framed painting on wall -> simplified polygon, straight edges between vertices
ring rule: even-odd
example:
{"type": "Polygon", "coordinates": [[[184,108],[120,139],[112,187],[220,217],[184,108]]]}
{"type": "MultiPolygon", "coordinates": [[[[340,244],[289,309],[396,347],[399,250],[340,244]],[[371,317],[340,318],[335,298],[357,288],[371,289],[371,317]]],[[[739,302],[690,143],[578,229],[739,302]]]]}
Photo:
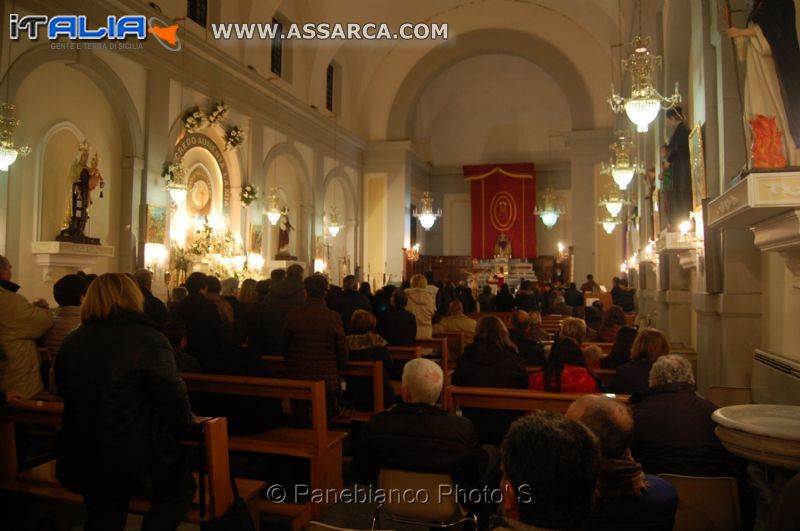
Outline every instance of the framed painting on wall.
{"type": "Polygon", "coordinates": [[[147,205],[147,215],[146,234],[145,243],[152,243],[165,244],[166,240],[165,236],[166,232],[166,223],[167,207],[161,206],[147,205]]]}
{"type": "Polygon", "coordinates": [[[698,122],[689,134],[689,145],[692,183],[692,195],[693,211],[698,212],[702,210],[702,202],[707,196],[707,189],[703,147],[703,142],[702,125],[698,122]]]}
{"type": "Polygon", "coordinates": [[[263,236],[263,229],[262,225],[258,224],[251,224],[249,232],[249,253],[261,254],[262,250],[263,236]]]}

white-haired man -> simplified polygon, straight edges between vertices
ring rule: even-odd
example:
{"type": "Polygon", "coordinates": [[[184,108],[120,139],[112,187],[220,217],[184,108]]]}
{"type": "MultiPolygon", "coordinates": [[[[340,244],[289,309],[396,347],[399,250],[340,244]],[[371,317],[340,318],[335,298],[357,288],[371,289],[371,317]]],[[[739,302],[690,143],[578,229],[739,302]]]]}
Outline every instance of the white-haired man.
{"type": "Polygon", "coordinates": [[[639,402],[634,408],[634,428],[631,449],[633,456],[647,474],[659,474],[663,473],[707,477],[731,476],[737,479],[745,529],[752,525],[754,504],[746,479],[746,463],[728,452],[715,435],[715,424],[710,417],[718,407],[697,395],[695,391],[695,380],[690,362],[684,356],[671,354],[659,357],[652,365],[649,375],[649,390],[640,395],[639,402]]]}
{"type": "Polygon", "coordinates": [[[485,485],[495,488],[499,482],[499,453],[496,447],[481,446],[478,436],[471,421],[465,417],[451,416],[435,405],[441,393],[443,382],[443,375],[440,366],[429,360],[420,358],[408,362],[404,367],[401,390],[403,403],[373,417],[363,429],[355,447],[354,466],[362,483],[375,484],[381,468],[434,473],[450,473],[456,486],[466,488],[479,488],[485,485]]]}

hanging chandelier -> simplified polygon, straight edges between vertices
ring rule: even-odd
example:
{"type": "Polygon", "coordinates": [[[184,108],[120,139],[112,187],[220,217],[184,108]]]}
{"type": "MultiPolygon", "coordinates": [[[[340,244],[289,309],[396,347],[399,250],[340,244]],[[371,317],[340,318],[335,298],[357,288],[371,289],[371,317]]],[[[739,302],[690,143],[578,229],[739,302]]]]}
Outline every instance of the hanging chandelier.
{"type": "Polygon", "coordinates": [[[433,199],[430,192],[424,192],[422,199],[422,209],[420,210],[414,209],[412,216],[418,218],[421,225],[428,232],[434,225],[437,219],[443,215],[441,209],[433,210],[433,199]]]}
{"type": "Polygon", "coordinates": [[[564,212],[560,205],[556,196],[552,189],[548,188],[540,195],[541,203],[535,207],[534,214],[539,217],[544,225],[550,230],[557,222],[559,218],[564,212]]]}
{"type": "Polygon", "coordinates": [[[271,225],[274,226],[279,222],[284,213],[284,210],[280,208],[279,203],[280,199],[278,195],[277,188],[272,188],[269,195],[267,197],[267,206],[265,210],[266,215],[271,225]]]}
{"type": "Polygon", "coordinates": [[[178,206],[183,205],[187,197],[188,189],[185,178],[185,169],[181,159],[166,166],[163,174],[167,181],[165,187],[169,193],[172,201],[178,206]]]}
{"type": "Polygon", "coordinates": [[[9,166],[14,163],[18,156],[25,156],[31,152],[29,146],[22,146],[16,147],[14,141],[14,132],[16,127],[20,125],[20,121],[15,116],[15,105],[10,103],[3,103],[0,106],[0,170],[4,171],[8,171],[9,166]]]}
{"type": "Polygon", "coordinates": [[[610,95],[608,102],[615,113],[620,113],[624,110],[628,117],[637,127],[637,132],[647,132],[649,124],[655,119],[661,109],[669,109],[681,102],[681,97],[678,91],[678,83],[676,82],[673,95],[669,97],[662,96],[653,85],[653,75],[656,68],[661,66],[661,56],[653,56],[649,50],[650,38],[637,35],[631,44],[633,51],[627,59],[622,60],[622,68],[630,72],[631,80],[631,92],[629,97],[624,97],[617,93],[612,82],[610,95]]]}
{"type": "Polygon", "coordinates": [[[630,203],[623,196],[620,190],[611,186],[605,195],[601,197],[598,205],[605,208],[611,217],[617,217],[625,205],[630,203]]]}
{"type": "Polygon", "coordinates": [[[331,211],[328,222],[328,231],[331,237],[336,237],[340,231],[341,227],[338,221],[338,217],[336,207],[335,205],[331,207],[331,211]]]}
{"type": "Polygon", "coordinates": [[[617,226],[622,223],[617,219],[612,217],[607,217],[597,223],[602,225],[604,229],[607,234],[612,234],[617,226]]]}
{"type": "Polygon", "coordinates": [[[604,164],[601,168],[601,174],[610,175],[621,191],[626,189],[637,173],[643,173],[643,169],[641,165],[631,163],[631,150],[633,146],[633,142],[626,138],[624,131],[616,131],[616,140],[610,146],[612,156],[608,165],[604,164]]]}

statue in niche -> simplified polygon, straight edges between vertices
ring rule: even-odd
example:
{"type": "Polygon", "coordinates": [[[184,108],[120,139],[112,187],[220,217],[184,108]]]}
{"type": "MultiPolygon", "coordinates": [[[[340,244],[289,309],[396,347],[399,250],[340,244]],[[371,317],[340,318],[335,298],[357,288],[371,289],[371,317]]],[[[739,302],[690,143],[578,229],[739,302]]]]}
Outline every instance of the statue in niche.
{"type": "Polygon", "coordinates": [[[95,154],[91,162],[91,168],[87,164],[89,157],[89,145],[84,142],[79,145],[80,153],[78,159],[73,165],[71,171],[71,176],[73,180],[71,199],[71,213],[69,226],[61,231],[56,240],[68,242],[100,245],[100,238],[92,238],[85,234],[86,228],[89,218],[89,208],[92,203],[91,192],[99,186],[101,190],[99,198],[103,197],[104,182],[99,169],[99,156],[95,154]]]}
{"type": "Polygon", "coordinates": [[[494,250],[494,254],[495,258],[512,258],[512,244],[505,232],[501,232],[495,244],[494,250]]]}
{"type": "Polygon", "coordinates": [[[666,111],[667,124],[673,131],[669,143],[666,147],[666,161],[668,162],[669,178],[671,182],[667,211],[670,231],[677,231],[680,224],[683,220],[689,219],[689,213],[693,211],[691,161],[689,142],[690,129],[686,124],[686,119],[681,108],[677,106],[666,111]]]}
{"type": "Polygon", "coordinates": [[[744,99],[744,118],[750,126],[749,131],[751,150],[748,157],[749,167],[766,169],[800,165],[800,61],[800,48],[797,31],[797,11],[800,0],[755,0],[745,28],[728,27],[727,34],[736,41],[739,60],[746,60],[746,73],[744,99]]]}
{"type": "Polygon", "coordinates": [[[281,221],[281,226],[279,227],[278,248],[278,252],[274,259],[279,260],[295,260],[298,258],[292,255],[289,251],[290,237],[290,232],[295,228],[291,225],[288,214],[289,212],[287,208],[283,214],[281,221]]]}

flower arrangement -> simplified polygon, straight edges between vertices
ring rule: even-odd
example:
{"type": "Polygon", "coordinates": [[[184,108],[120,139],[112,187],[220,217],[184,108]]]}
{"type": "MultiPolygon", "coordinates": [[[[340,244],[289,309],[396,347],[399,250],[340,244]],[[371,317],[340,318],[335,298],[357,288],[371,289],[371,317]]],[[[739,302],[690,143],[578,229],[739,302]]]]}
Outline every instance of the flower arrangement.
{"type": "Polygon", "coordinates": [[[207,118],[209,125],[220,123],[222,119],[224,119],[228,113],[228,108],[223,100],[215,104],[212,104],[212,109],[207,118]]]}
{"type": "Polygon", "coordinates": [[[175,246],[171,247],[171,261],[174,265],[174,269],[180,272],[187,273],[190,265],[190,260],[185,249],[175,246]]]}
{"type": "Polygon", "coordinates": [[[184,128],[191,133],[203,127],[206,118],[204,112],[197,106],[195,106],[184,115],[183,120],[184,128]]]}
{"type": "Polygon", "coordinates": [[[239,146],[244,140],[245,136],[245,132],[237,126],[235,126],[227,130],[225,137],[225,150],[233,149],[239,146]]]}
{"type": "Polygon", "coordinates": [[[258,191],[256,187],[251,184],[246,184],[241,191],[240,198],[242,205],[248,206],[254,201],[258,200],[258,191]]]}
{"type": "Polygon", "coordinates": [[[166,163],[163,166],[161,176],[165,181],[169,184],[182,181],[184,173],[184,169],[180,161],[176,162],[166,163]]]}

